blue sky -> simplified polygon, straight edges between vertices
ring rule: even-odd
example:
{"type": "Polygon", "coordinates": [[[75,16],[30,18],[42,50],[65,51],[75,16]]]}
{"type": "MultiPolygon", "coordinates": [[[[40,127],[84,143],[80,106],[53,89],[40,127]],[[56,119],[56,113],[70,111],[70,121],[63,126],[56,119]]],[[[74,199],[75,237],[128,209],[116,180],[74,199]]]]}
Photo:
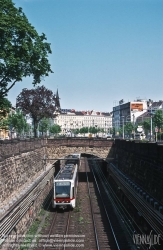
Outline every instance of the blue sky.
{"type": "MultiPolygon", "coordinates": [[[[47,41],[51,43],[52,55],[49,56],[49,61],[54,72],[41,83],[56,93],[58,87],[60,98],[61,108],[72,108],[78,110],[83,110],[112,111],[112,107],[122,99],[126,102],[133,101],[137,98],[157,100],[163,100],[163,0],[13,0],[17,7],[22,7],[30,23],[35,27],[39,34],[45,33],[47,37],[47,41]]],[[[8,96],[9,100],[14,104],[17,96],[23,88],[33,88],[30,78],[26,78],[21,82],[16,84],[10,92],[8,96]]]]}

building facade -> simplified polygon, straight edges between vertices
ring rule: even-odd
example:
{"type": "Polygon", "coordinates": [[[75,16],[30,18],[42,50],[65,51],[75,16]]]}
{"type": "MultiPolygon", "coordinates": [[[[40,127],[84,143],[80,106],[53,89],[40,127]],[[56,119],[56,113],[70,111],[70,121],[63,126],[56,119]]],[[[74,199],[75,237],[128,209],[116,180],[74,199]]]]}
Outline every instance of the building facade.
{"type": "Polygon", "coordinates": [[[158,110],[162,110],[163,113],[163,102],[162,100],[156,101],[158,102],[150,100],[149,100],[147,104],[148,107],[146,112],[142,114],[138,117],[137,118],[137,123],[143,122],[143,121],[151,119],[151,115],[152,117],[156,112],[158,110]]]}
{"type": "Polygon", "coordinates": [[[83,128],[84,127],[89,127],[87,128],[93,127],[103,129],[106,133],[111,131],[112,126],[112,113],[102,112],[97,112],[93,110],[91,111],[78,111],[65,109],[61,109],[61,110],[60,114],[57,115],[54,120],[54,124],[61,126],[62,134],[65,134],[74,130],[83,128]]]}
{"type": "Polygon", "coordinates": [[[148,108],[148,101],[140,99],[137,99],[136,101],[130,102],[125,103],[121,101],[118,103],[120,104],[114,107],[113,108],[113,126],[117,132],[123,125],[125,125],[129,122],[133,123],[134,125],[136,122],[138,117],[144,113],[147,112],[148,108]]]}

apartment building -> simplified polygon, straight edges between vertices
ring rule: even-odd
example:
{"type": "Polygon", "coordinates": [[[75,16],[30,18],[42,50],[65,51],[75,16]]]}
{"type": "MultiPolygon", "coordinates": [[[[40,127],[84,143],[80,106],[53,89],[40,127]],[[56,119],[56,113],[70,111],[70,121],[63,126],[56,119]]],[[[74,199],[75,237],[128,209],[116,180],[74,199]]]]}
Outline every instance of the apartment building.
{"type": "Polygon", "coordinates": [[[103,129],[107,132],[111,130],[112,126],[112,113],[106,112],[98,112],[94,110],[88,111],[76,111],[73,109],[61,109],[61,111],[54,119],[54,124],[61,126],[62,132],[64,134],[71,131],[76,129],[80,129],[83,127],[89,127],[87,128],[93,127],[103,129]]]}
{"type": "Polygon", "coordinates": [[[149,102],[146,100],[141,99],[137,99],[132,102],[123,103],[125,102],[123,100],[119,101],[119,105],[113,107],[113,128],[114,126],[117,130],[128,122],[132,122],[134,125],[136,122],[138,117],[144,113],[147,112],[149,102]]]}

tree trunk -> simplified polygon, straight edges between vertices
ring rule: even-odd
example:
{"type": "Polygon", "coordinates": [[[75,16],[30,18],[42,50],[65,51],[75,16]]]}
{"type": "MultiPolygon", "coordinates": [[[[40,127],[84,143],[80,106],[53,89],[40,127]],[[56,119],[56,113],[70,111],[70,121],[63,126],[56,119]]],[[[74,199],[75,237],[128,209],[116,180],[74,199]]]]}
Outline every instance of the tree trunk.
{"type": "Polygon", "coordinates": [[[33,118],[34,128],[34,137],[37,138],[38,137],[37,132],[38,122],[34,119],[33,118]]]}

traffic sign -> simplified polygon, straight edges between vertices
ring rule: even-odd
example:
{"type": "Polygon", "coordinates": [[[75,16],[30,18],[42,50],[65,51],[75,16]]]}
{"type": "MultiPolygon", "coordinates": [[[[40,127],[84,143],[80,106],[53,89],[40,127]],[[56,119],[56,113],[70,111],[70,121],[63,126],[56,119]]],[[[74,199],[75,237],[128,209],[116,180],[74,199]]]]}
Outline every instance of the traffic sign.
{"type": "Polygon", "coordinates": [[[158,130],[158,127],[155,127],[155,131],[157,134],[158,130]]]}

